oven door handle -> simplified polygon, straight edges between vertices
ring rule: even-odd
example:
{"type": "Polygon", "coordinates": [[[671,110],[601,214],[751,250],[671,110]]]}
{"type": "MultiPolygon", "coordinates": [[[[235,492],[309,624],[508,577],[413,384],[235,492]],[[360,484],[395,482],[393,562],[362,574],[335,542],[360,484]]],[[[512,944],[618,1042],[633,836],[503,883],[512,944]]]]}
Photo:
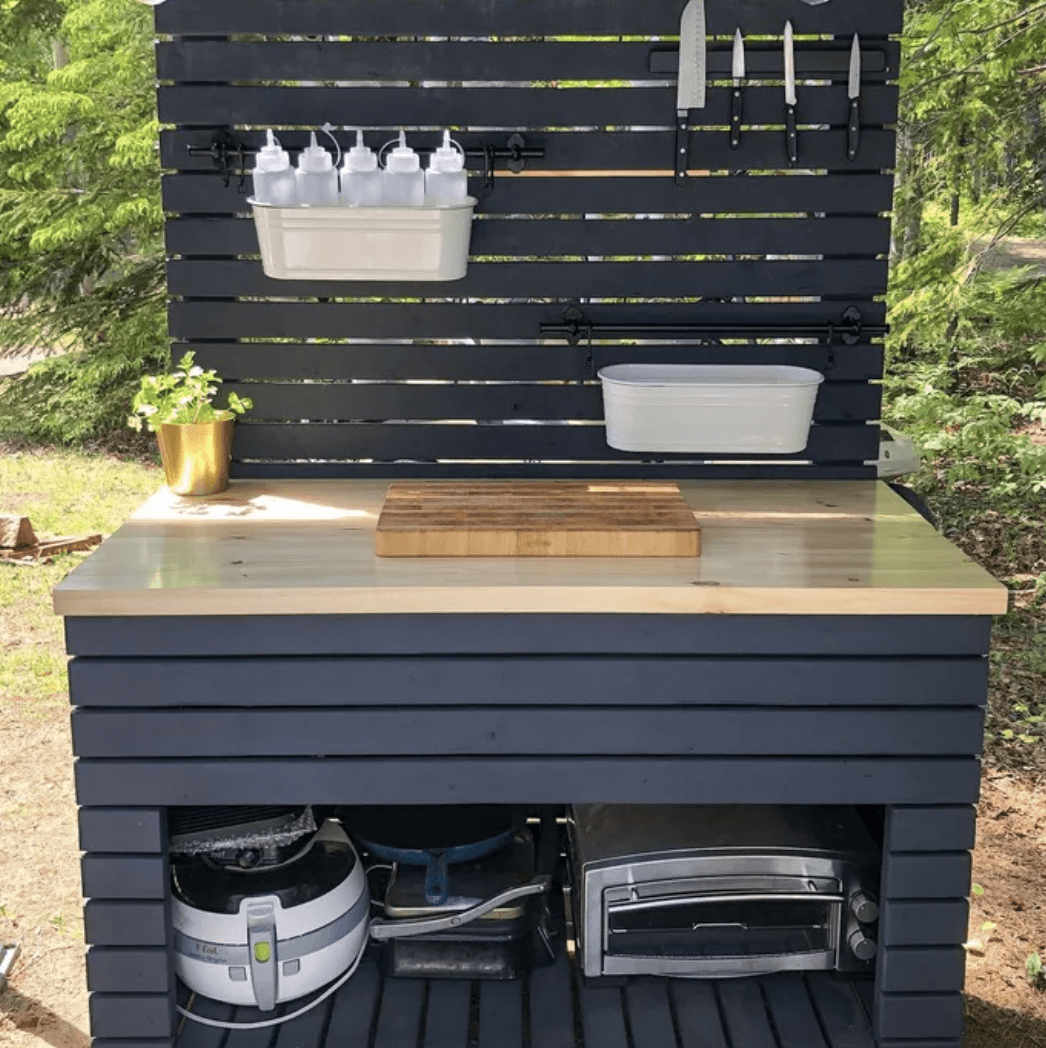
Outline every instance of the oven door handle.
{"type": "Polygon", "coordinates": [[[804,893],[728,894],[706,895],[697,894],[688,896],[667,897],[621,902],[608,902],[607,907],[608,913],[626,911],[688,905],[696,903],[790,901],[840,903],[845,901],[841,894],[804,893]]]}

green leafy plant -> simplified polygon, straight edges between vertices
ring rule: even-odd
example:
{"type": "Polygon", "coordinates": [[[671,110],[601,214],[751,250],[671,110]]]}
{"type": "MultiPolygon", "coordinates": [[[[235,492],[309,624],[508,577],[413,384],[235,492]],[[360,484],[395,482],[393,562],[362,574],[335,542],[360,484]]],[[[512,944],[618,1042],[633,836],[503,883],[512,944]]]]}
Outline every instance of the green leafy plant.
{"type": "Polygon", "coordinates": [[[169,373],[142,377],[139,390],[132,402],[134,413],[127,418],[128,426],[139,431],[145,426],[152,432],[158,432],[161,425],[203,424],[227,420],[253,407],[253,401],[230,391],[226,409],[216,408],[212,402],[221,381],[214,370],[206,370],[194,364],[195,353],[187,352],[179,362],[179,370],[169,373]]]}
{"type": "Polygon", "coordinates": [[[1026,958],[1025,965],[1026,973],[1026,977],[1030,985],[1035,988],[1042,988],[1046,979],[1044,976],[1044,967],[1043,962],[1038,953],[1034,952],[1026,958]]]}

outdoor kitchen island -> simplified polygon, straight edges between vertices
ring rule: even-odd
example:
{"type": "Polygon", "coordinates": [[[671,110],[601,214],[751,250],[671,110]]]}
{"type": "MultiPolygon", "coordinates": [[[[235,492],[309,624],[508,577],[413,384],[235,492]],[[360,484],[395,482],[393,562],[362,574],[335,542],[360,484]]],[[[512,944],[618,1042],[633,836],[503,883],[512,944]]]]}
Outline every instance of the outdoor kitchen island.
{"type": "MultiPolygon", "coordinates": [[[[237,481],[225,494],[191,501],[160,492],[55,590],[55,607],[66,618],[81,838],[94,1044],[115,1047],[290,1045],[392,1048],[583,1045],[594,1048],[955,1048],[961,1036],[964,939],[991,617],[1006,610],[1006,590],[948,543],[889,488],[874,481],[692,481],[679,483],[703,530],[700,558],[377,558],[372,535],[387,482],[379,480],[237,481]],[[509,983],[386,979],[368,962],[329,1002],[276,1030],[224,1034],[176,1016],[166,820],[168,806],[293,803],[470,804],[618,802],[873,806],[885,816],[875,982],[818,971],[727,981],[632,979],[626,985],[583,982],[568,959],[509,983]]],[[[195,1001],[201,1014],[233,1019],[234,1008],[195,1001]]]]}

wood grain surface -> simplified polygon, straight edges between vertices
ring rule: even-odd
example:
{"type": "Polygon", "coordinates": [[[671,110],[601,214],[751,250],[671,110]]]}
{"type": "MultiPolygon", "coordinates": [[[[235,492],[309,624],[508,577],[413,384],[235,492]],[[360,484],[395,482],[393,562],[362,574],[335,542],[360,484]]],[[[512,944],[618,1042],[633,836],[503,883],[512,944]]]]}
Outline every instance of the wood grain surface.
{"type": "Polygon", "coordinates": [[[237,481],[221,495],[192,499],[160,491],[55,589],[55,610],[64,615],[494,614],[520,614],[987,615],[1006,611],[1006,589],[941,536],[886,485],[872,481],[693,481],[678,485],[702,529],[701,558],[381,558],[374,554],[374,529],[389,483],[381,480],[237,481]]]}
{"type": "Polygon", "coordinates": [[[493,557],[516,556],[595,557],[693,557],[700,553],[700,527],[676,484],[633,482],[540,482],[512,481],[483,483],[457,482],[397,482],[390,484],[375,530],[375,553],[389,557],[493,557]]]}

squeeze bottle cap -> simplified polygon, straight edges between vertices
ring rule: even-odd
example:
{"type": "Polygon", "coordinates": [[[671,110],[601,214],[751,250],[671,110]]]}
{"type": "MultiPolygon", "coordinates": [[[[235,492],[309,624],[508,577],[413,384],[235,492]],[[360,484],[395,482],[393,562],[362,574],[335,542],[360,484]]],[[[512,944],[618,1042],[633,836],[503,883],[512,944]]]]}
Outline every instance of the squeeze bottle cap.
{"type": "Polygon", "coordinates": [[[433,152],[429,164],[429,170],[451,173],[463,170],[465,158],[461,149],[451,142],[449,129],[443,132],[443,144],[433,152]]]}
{"type": "Polygon", "coordinates": [[[353,172],[367,172],[376,170],[378,166],[378,159],[376,153],[364,144],[362,130],[356,129],[356,145],[346,152],[342,170],[353,172]]]}
{"type": "Polygon", "coordinates": [[[316,133],[312,132],[310,136],[310,145],[302,151],[298,165],[299,170],[310,172],[320,172],[332,170],[333,165],[331,156],[328,151],[317,143],[316,133]]]}
{"type": "Polygon", "coordinates": [[[420,159],[417,153],[406,145],[405,131],[401,131],[399,135],[399,145],[388,154],[385,166],[387,171],[395,173],[412,173],[420,170],[420,159]]]}
{"type": "Polygon", "coordinates": [[[288,154],[281,146],[270,128],[267,132],[267,144],[258,151],[256,158],[255,170],[273,172],[290,168],[290,159],[288,154]]]}

